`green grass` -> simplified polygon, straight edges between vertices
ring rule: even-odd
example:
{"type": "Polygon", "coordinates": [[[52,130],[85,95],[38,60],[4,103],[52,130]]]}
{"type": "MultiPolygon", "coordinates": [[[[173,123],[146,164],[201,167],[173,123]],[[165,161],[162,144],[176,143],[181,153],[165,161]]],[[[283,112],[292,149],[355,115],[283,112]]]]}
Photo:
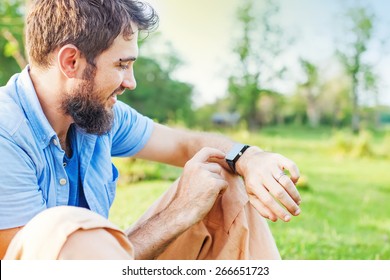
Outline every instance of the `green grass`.
{"type": "MultiPolygon", "coordinates": [[[[281,222],[269,223],[283,259],[390,259],[390,185],[389,158],[383,156],[357,157],[340,153],[333,132],[325,129],[312,130],[303,128],[292,128],[267,128],[256,134],[244,132],[231,133],[232,137],[240,141],[258,145],[267,150],[278,152],[294,160],[300,168],[303,186],[299,188],[302,197],[301,214],[288,223],[281,222]]],[[[117,196],[111,211],[110,219],[124,229],[137,219],[147,208],[171,183],[181,172],[177,169],[154,164],[147,166],[148,173],[144,177],[145,181],[139,182],[121,181],[118,188],[117,196]],[[164,174],[161,181],[152,174],[157,174],[164,174]],[[149,176],[154,181],[148,181],[149,176]]],[[[115,160],[121,171],[129,173],[129,164],[146,167],[143,161],[131,162],[124,160],[115,160]]],[[[376,133],[370,143],[372,150],[378,151],[386,138],[376,133]]]]}

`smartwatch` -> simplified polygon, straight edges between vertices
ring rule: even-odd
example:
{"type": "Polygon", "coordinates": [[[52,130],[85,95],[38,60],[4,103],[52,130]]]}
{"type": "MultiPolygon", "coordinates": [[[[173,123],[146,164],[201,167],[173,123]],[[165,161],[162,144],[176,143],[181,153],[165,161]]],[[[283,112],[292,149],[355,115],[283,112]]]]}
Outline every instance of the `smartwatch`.
{"type": "Polygon", "coordinates": [[[236,163],[238,160],[243,154],[250,146],[248,145],[238,143],[237,142],[227,154],[226,153],[225,159],[226,161],[233,173],[237,174],[236,167],[236,163]]]}

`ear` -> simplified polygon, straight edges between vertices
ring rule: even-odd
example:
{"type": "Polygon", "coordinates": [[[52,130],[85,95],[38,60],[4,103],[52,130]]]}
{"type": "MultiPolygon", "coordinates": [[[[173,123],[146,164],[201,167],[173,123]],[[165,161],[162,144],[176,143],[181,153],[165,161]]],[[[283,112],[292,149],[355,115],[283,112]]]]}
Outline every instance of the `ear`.
{"type": "Polygon", "coordinates": [[[67,44],[60,49],[57,56],[58,60],[58,65],[60,69],[61,72],[68,78],[75,78],[82,67],[83,61],[80,50],[75,46],[71,44],[67,44]]]}

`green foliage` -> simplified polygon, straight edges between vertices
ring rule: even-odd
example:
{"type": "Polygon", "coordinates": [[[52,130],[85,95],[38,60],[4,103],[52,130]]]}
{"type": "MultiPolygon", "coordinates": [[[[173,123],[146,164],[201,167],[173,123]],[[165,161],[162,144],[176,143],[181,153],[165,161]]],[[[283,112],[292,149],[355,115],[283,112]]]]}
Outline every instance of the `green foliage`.
{"type": "Polygon", "coordinates": [[[21,70],[20,68],[13,57],[10,57],[6,55],[4,51],[6,47],[5,47],[7,43],[6,41],[0,38],[0,86],[5,85],[11,76],[21,70]]]}
{"type": "Polygon", "coordinates": [[[385,158],[389,159],[390,157],[390,132],[387,132],[382,142],[379,146],[378,154],[382,157],[385,158]]]}
{"type": "Polygon", "coordinates": [[[24,10],[25,0],[2,0],[0,4],[0,13],[1,17],[0,22],[0,28],[9,28],[12,32],[17,34],[22,35],[23,31],[23,24],[24,10]]]}
{"type": "Polygon", "coordinates": [[[373,135],[369,131],[365,130],[360,132],[358,135],[352,134],[349,132],[341,131],[337,131],[333,137],[333,153],[338,156],[348,157],[355,158],[368,158],[381,157],[381,152],[375,150],[375,144],[373,141],[373,135]]]}
{"type": "Polygon", "coordinates": [[[15,53],[19,51],[19,46],[16,44],[11,42],[7,42],[5,45],[4,50],[4,55],[7,57],[12,57],[15,53]]]}
{"type": "Polygon", "coordinates": [[[372,141],[372,137],[370,133],[366,131],[361,131],[353,148],[351,152],[352,157],[356,158],[367,157],[371,157],[375,155],[371,146],[372,141]]]}
{"type": "Polygon", "coordinates": [[[338,131],[333,137],[333,151],[336,155],[345,156],[351,153],[351,148],[353,145],[353,138],[351,134],[349,133],[338,131]]]}
{"type": "Polygon", "coordinates": [[[2,0],[0,3],[0,85],[4,85],[13,74],[20,71],[21,67],[16,60],[15,56],[19,55],[23,56],[23,35],[24,13],[23,7],[26,1],[21,0],[2,0]],[[5,35],[6,33],[11,34],[12,41],[8,40],[5,35]]]}
{"type": "Polygon", "coordinates": [[[332,143],[331,148],[332,154],[338,157],[355,159],[358,158],[362,158],[383,159],[390,158],[390,132],[383,132],[377,131],[363,130],[357,135],[345,130],[339,130],[333,134],[332,138],[332,143]]]}

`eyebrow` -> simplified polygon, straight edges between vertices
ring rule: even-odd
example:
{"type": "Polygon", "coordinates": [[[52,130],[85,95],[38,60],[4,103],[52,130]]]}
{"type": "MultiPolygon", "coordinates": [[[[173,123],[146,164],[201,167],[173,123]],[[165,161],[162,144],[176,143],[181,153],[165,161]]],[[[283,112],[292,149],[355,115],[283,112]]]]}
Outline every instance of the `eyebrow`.
{"type": "Polygon", "coordinates": [[[125,58],[120,58],[119,61],[120,63],[134,61],[132,62],[136,61],[137,58],[133,56],[125,58]]]}

